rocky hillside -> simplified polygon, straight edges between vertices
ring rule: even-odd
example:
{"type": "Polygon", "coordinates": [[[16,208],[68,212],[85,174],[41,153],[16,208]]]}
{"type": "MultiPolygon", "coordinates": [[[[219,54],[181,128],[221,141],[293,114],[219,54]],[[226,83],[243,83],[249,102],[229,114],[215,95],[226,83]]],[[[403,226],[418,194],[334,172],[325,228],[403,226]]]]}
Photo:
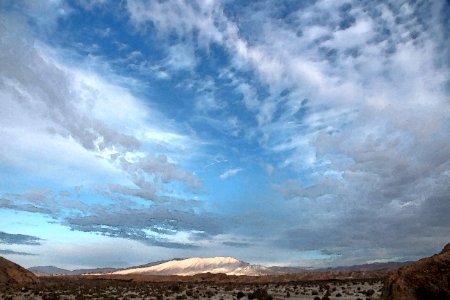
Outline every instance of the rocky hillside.
{"type": "Polygon", "coordinates": [[[0,256],[0,285],[10,285],[26,283],[32,283],[38,281],[37,277],[31,272],[20,266],[0,256]]]}
{"type": "Polygon", "coordinates": [[[449,242],[440,253],[428,258],[422,259],[411,265],[401,268],[389,276],[384,285],[383,294],[385,300],[450,300],[450,244],[449,242]]]}

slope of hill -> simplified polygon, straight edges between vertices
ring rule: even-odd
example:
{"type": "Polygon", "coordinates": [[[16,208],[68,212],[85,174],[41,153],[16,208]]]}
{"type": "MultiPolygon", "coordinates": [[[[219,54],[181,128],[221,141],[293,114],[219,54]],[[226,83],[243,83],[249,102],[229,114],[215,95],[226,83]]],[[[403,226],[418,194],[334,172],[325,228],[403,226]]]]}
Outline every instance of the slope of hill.
{"type": "Polygon", "coordinates": [[[37,277],[33,273],[18,265],[0,256],[0,284],[12,285],[13,284],[31,283],[38,282],[37,277]]]}
{"type": "Polygon", "coordinates": [[[384,299],[389,300],[450,300],[450,244],[449,242],[440,253],[427,258],[422,259],[411,265],[403,267],[399,269],[388,277],[385,283],[383,290],[384,299]]]}

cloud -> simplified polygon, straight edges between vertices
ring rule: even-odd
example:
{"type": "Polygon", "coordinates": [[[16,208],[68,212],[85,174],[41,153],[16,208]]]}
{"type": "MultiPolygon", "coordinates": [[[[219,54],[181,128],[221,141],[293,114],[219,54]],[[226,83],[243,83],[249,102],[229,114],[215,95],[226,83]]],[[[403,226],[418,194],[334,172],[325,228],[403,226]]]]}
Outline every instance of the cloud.
{"type": "MultiPolygon", "coordinates": [[[[445,182],[448,178],[449,160],[444,154],[449,143],[447,89],[448,68],[441,50],[445,48],[440,37],[447,33],[441,13],[444,2],[425,3],[366,3],[351,1],[345,4],[321,1],[286,8],[271,1],[245,5],[225,5],[212,1],[205,5],[190,5],[184,2],[168,1],[161,4],[139,1],[129,1],[130,20],[137,26],[150,28],[150,24],[166,35],[175,34],[198,44],[195,33],[202,37],[198,48],[207,48],[216,45],[222,46],[231,58],[225,74],[236,93],[242,97],[242,106],[247,112],[247,118],[254,118],[257,124],[245,129],[270,158],[275,158],[277,168],[292,174],[286,180],[274,179],[273,189],[286,199],[296,202],[277,206],[286,226],[296,226],[295,220],[301,219],[306,225],[285,234],[283,244],[286,248],[307,250],[334,249],[332,245],[341,245],[343,255],[340,260],[363,258],[363,254],[351,251],[357,248],[367,250],[367,256],[398,256],[401,246],[384,242],[388,252],[368,251],[377,246],[375,239],[363,242],[372,232],[368,224],[377,224],[382,220],[388,225],[374,235],[379,238],[382,230],[390,236],[387,240],[393,241],[404,235],[411,235],[411,239],[402,239],[403,246],[412,245],[417,236],[433,235],[435,248],[448,234],[444,228],[448,222],[442,218],[437,232],[429,219],[416,236],[404,226],[398,226],[398,222],[410,222],[411,208],[425,209],[433,203],[432,199],[445,199],[445,182]],[[195,18],[185,18],[179,11],[189,11],[195,18]],[[384,213],[394,208],[398,215],[384,213]],[[284,210],[297,209],[297,215],[284,210]],[[160,13],[170,7],[171,14],[160,13]],[[256,76],[244,76],[249,70],[256,76]],[[325,237],[318,243],[317,236],[325,237]],[[178,20],[170,24],[169,19],[178,20]]],[[[223,173],[221,180],[238,172],[234,168],[223,173]]],[[[424,249],[430,249],[429,245],[422,244],[424,249]]],[[[215,123],[225,123],[223,118],[215,123]]],[[[256,222],[260,216],[251,219],[256,222]]]]}
{"type": "Polygon", "coordinates": [[[246,248],[252,245],[250,243],[242,242],[237,242],[229,241],[227,242],[223,242],[222,244],[226,246],[242,248],[246,248]]]}
{"type": "Polygon", "coordinates": [[[266,164],[264,167],[265,170],[268,175],[271,176],[274,170],[274,169],[273,165],[269,164],[266,164]]]}
{"type": "Polygon", "coordinates": [[[235,169],[231,169],[227,170],[219,176],[222,179],[226,179],[230,177],[234,176],[238,173],[244,170],[241,168],[233,168],[235,169]]]}
{"type": "Polygon", "coordinates": [[[253,87],[246,83],[240,83],[237,88],[242,93],[243,97],[243,101],[248,110],[257,110],[258,107],[260,103],[259,104],[258,98],[256,92],[253,87]]]}
{"type": "MultiPolygon", "coordinates": [[[[78,200],[67,199],[63,196],[51,192],[39,191],[23,195],[13,194],[6,195],[2,200],[1,207],[18,211],[37,212],[52,217],[56,222],[68,227],[73,230],[96,233],[109,237],[124,238],[141,242],[148,245],[178,249],[194,249],[199,247],[189,239],[201,232],[206,238],[223,233],[227,219],[222,216],[209,212],[193,211],[201,205],[200,201],[163,197],[158,197],[147,199],[147,195],[142,195],[140,190],[130,190],[122,186],[111,186],[112,194],[106,194],[107,197],[111,197],[109,202],[93,204],[78,200]],[[116,195],[118,194],[133,196],[156,202],[152,204],[144,204],[131,198],[125,199],[116,195]]],[[[1,233],[0,240],[7,244],[18,243],[32,245],[40,245],[40,239],[30,236],[1,233]]]]}
{"type": "Polygon", "coordinates": [[[197,1],[190,3],[186,1],[174,1],[158,2],[138,0],[129,0],[126,4],[130,19],[136,26],[141,27],[149,23],[153,24],[161,36],[165,36],[169,33],[174,33],[179,37],[187,37],[194,38],[194,32],[197,31],[195,38],[199,44],[207,45],[212,41],[221,41],[222,37],[221,33],[215,25],[213,15],[218,8],[213,1],[209,2],[197,1]]]}
{"type": "Polygon", "coordinates": [[[20,234],[12,234],[0,231],[0,243],[3,244],[10,244],[31,245],[41,245],[41,243],[42,239],[37,237],[28,235],[20,234]]]}
{"type": "Polygon", "coordinates": [[[412,259],[435,252],[449,236],[448,211],[449,147],[450,143],[448,89],[448,19],[445,1],[400,2],[322,1],[290,3],[268,0],[255,3],[207,1],[156,1],[130,0],[118,5],[111,2],[94,1],[103,7],[105,15],[116,9],[126,7],[127,18],[112,16],[118,26],[135,30],[126,30],[90,21],[97,6],[82,2],[86,10],[57,1],[45,6],[51,13],[43,18],[42,9],[28,5],[3,10],[0,67],[0,127],[0,162],[7,181],[0,197],[0,207],[44,214],[74,230],[127,239],[154,246],[197,251],[196,246],[214,248],[236,239],[220,240],[220,235],[239,236],[235,241],[257,241],[261,248],[251,254],[254,259],[271,261],[275,255],[308,261],[307,252],[320,254],[320,250],[343,254],[308,262],[315,265],[355,263],[387,258],[412,259]],[[71,9],[90,16],[83,25],[94,30],[76,36],[70,17],[71,9]],[[230,189],[224,180],[245,169],[249,173],[240,189],[230,189]],[[243,167],[222,171],[221,176],[214,176],[224,160],[243,167]],[[26,27],[21,19],[40,18],[36,30],[26,27]],[[109,43],[119,50],[112,53],[109,43]],[[58,191],[69,192],[64,198],[58,191]]]}
{"type": "Polygon", "coordinates": [[[109,1],[107,0],[80,0],[79,3],[80,4],[82,5],[84,9],[91,10],[95,8],[104,6],[109,1]]]}
{"type": "Polygon", "coordinates": [[[5,255],[13,255],[30,256],[35,256],[35,254],[26,252],[22,252],[10,250],[4,249],[0,249],[0,254],[5,255]]]}
{"type": "Polygon", "coordinates": [[[338,253],[334,253],[336,252],[327,249],[323,249],[319,252],[322,254],[330,256],[337,255],[341,255],[338,253]]]}
{"type": "MultiPolygon", "coordinates": [[[[139,89],[139,83],[112,72],[109,65],[98,58],[82,58],[70,50],[54,48],[35,40],[24,31],[14,27],[10,19],[6,18],[1,21],[1,27],[12,29],[2,31],[0,66],[1,71],[0,82],[0,111],[2,129],[0,136],[2,140],[0,159],[2,165],[19,171],[19,177],[33,174],[33,178],[45,178],[47,190],[30,190],[26,183],[23,188],[29,192],[3,192],[0,196],[0,207],[8,209],[45,214],[74,229],[139,240],[163,247],[191,248],[195,245],[180,243],[162,236],[148,237],[143,230],[148,229],[163,232],[201,229],[203,225],[199,224],[204,218],[188,210],[200,206],[200,202],[191,199],[190,194],[199,192],[201,180],[178,162],[187,165],[186,151],[192,159],[192,150],[197,143],[177,125],[132,92],[139,89]],[[91,192],[105,186],[111,186],[108,204],[95,206],[82,196],[63,197],[58,193],[63,185],[64,191],[71,191],[77,186],[82,186],[81,190],[101,199],[103,193],[91,192]],[[153,218],[154,222],[138,224],[127,224],[139,210],[128,211],[125,204],[135,207],[142,207],[141,199],[164,203],[165,208],[150,208],[148,215],[142,218],[153,218]],[[74,218],[80,214],[85,215],[84,223],[80,225],[82,217],[74,218]],[[106,207],[116,208],[109,215],[106,207]],[[89,225],[86,220],[98,220],[89,225]],[[125,223],[116,223],[122,217],[125,223]],[[165,213],[166,218],[157,216],[165,213]]],[[[11,241],[12,237],[3,233],[4,241],[11,241]]],[[[39,242],[30,238],[28,244],[39,242]]],[[[180,50],[174,48],[173,56],[180,50]]]]}
{"type": "Polygon", "coordinates": [[[150,207],[141,207],[136,209],[123,206],[120,210],[103,207],[104,208],[94,210],[88,215],[80,217],[76,216],[70,217],[65,220],[66,225],[75,230],[86,232],[96,232],[106,236],[126,238],[143,242],[149,245],[171,248],[182,249],[192,249],[200,247],[188,239],[183,242],[175,236],[183,233],[189,236],[193,236],[200,232],[207,236],[212,236],[221,233],[223,229],[224,220],[219,216],[209,213],[196,213],[190,209],[181,210],[179,205],[177,210],[162,206],[158,206],[154,205],[150,207]]]}
{"type": "Polygon", "coordinates": [[[165,64],[171,69],[175,71],[185,70],[189,71],[193,71],[197,63],[195,54],[193,48],[189,45],[178,44],[170,47],[168,51],[168,55],[166,59],[165,64]]]}

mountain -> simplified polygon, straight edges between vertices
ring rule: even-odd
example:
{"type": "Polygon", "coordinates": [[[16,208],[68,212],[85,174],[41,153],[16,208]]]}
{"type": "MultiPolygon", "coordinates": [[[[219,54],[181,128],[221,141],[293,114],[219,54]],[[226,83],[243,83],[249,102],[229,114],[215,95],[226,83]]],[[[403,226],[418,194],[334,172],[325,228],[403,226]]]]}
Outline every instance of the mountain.
{"type": "Polygon", "coordinates": [[[123,275],[131,274],[154,275],[192,275],[200,273],[224,273],[230,275],[247,275],[251,276],[266,275],[278,275],[305,272],[309,271],[328,272],[341,271],[345,272],[360,271],[391,270],[411,263],[412,262],[399,263],[395,262],[381,263],[376,263],[343,267],[328,268],[320,269],[307,269],[299,267],[284,267],[274,266],[268,267],[252,264],[230,257],[218,257],[206,258],[194,257],[192,258],[175,258],[171,260],[164,260],[122,269],[112,268],[82,269],[72,270],[74,271],[59,268],[52,266],[41,266],[29,268],[29,270],[39,276],[60,275],[104,274],[123,275]]]}
{"type": "Polygon", "coordinates": [[[37,267],[32,267],[28,268],[28,270],[39,276],[52,275],[70,275],[71,271],[69,270],[63,269],[53,266],[35,266],[37,267]]]}
{"type": "Polygon", "coordinates": [[[297,267],[279,267],[277,266],[267,267],[259,265],[255,265],[230,257],[217,257],[207,258],[193,257],[195,258],[177,259],[162,261],[115,271],[110,273],[116,275],[138,274],[147,275],[192,275],[200,273],[224,273],[228,275],[247,275],[251,276],[266,275],[276,275],[305,272],[306,271],[345,271],[343,272],[360,271],[391,270],[411,263],[412,262],[397,263],[399,262],[375,263],[345,267],[341,267],[313,270],[297,267]]]}
{"type": "Polygon", "coordinates": [[[383,298],[386,300],[450,300],[450,244],[449,242],[440,253],[427,258],[422,259],[408,266],[402,267],[390,275],[385,282],[383,289],[383,298]]]}
{"type": "Polygon", "coordinates": [[[120,270],[123,270],[139,268],[149,267],[165,263],[171,261],[179,261],[187,259],[185,258],[175,258],[168,260],[164,260],[153,262],[148,263],[146,264],[135,266],[130,267],[122,269],[120,270]]]}
{"type": "Polygon", "coordinates": [[[113,268],[105,268],[83,269],[79,269],[71,270],[63,269],[53,266],[35,266],[37,267],[32,267],[27,270],[32,271],[35,275],[40,276],[66,275],[78,275],[96,273],[96,274],[101,273],[109,273],[115,271],[119,269],[113,268]]]}
{"type": "Polygon", "coordinates": [[[224,273],[230,275],[260,275],[268,273],[268,268],[262,266],[254,265],[241,261],[231,257],[217,257],[207,258],[193,257],[195,258],[180,259],[167,261],[159,264],[153,264],[149,266],[132,268],[112,272],[111,274],[116,275],[136,274],[155,275],[194,275],[200,273],[224,273]]]}
{"type": "Polygon", "coordinates": [[[0,256],[0,285],[4,284],[8,286],[9,285],[27,283],[31,283],[38,282],[37,277],[33,273],[18,265],[0,256]]]}

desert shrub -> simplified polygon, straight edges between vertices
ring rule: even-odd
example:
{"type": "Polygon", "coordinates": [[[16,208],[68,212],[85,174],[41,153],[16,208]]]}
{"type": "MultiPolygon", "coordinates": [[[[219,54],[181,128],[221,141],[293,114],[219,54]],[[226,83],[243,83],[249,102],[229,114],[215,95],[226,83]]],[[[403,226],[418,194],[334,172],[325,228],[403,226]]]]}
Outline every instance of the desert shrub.
{"type": "Polygon", "coordinates": [[[317,295],[320,293],[316,290],[314,290],[310,293],[313,295],[317,295]]]}
{"type": "Polygon", "coordinates": [[[289,298],[290,298],[290,295],[291,297],[289,290],[286,294],[286,297],[289,298]]]}
{"type": "Polygon", "coordinates": [[[370,289],[366,291],[365,294],[365,295],[369,297],[373,295],[375,292],[373,289],[370,289]]]}
{"type": "Polygon", "coordinates": [[[317,296],[313,299],[316,300],[321,300],[320,297],[317,296]]]}
{"type": "Polygon", "coordinates": [[[244,297],[246,295],[241,291],[240,290],[237,294],[237,299],[240,299],[244,297]]]}
{"type": "Polygon", "coordinates": [[[342,294],[340,293],[338,293],[334,296],[338,297],[342,297],[342,294]]]}
{"type": "Polygon", "coordinates": [[[176,293],[180,292],[181,289],[179,285],[173,285],[171,288],[172,291],[176,293]]]}
{"type": "Polygon", "coordinates": [[[249,299],[268,300],[272,300],[274,298],[270,295],[269,295],[266,289],[257,289],[251,294],[248,295],[249,297],[249,299]],[[251,298],[250,299],[250,295],[253,297],[251,298]]]}

